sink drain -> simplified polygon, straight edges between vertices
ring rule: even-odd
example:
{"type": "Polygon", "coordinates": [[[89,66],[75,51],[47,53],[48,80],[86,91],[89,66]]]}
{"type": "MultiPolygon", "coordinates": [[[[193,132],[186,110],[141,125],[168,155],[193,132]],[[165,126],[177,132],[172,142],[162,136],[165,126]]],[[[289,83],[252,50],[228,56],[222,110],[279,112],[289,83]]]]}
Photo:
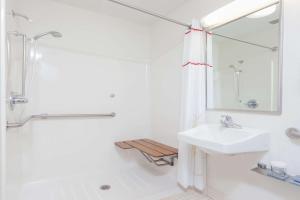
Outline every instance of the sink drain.
{"type": "Polygon", "coordinates": [[[101,188],[99,189],[104,190],[108,190],[112,187],[109,185],[103,185],[99,187],[101,188]]]}

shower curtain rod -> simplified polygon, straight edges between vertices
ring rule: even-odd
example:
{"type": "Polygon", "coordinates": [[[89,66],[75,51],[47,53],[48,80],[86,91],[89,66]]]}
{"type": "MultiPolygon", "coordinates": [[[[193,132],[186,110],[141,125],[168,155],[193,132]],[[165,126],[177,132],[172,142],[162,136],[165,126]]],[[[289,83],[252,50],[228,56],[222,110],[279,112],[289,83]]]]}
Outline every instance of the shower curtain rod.
{"type": "Polygon", "coordinates": [[[163,20],[183,26],[187,28],[191,28],[191,25],[175,20],[159,14],[157,13],[155,13],[151,11],[149,11],[145,9],[139,8],[135,6],[129,4],[114,0],[106,0],[116,4],[132,9],[146,14],[151,15],[151,16],[159,18],[163,20]]]}
{"type": "MultiPolygon", "coordinates": [[[[144,13],[163,20],[166,21],[182,26],[187,28],[191,28],[191,25],[175,20],[154,12],[141,8],[139,8],[133,5],[125,3],[115,0],[106,0],[108,1],[125,7],[144,13]]],[[[222,35],[214,33],[210,33],[213,35],[214,35],[232,40],[247,44],[271,50],[272,51],[278,50],[277,49],[277,47],[269,47],[258,44],[245,41],[237,39],[222,35]]]]}
{"type": "Polygon", "coordinates": [[[235,41],[250,45],[256,46],[258,47],[267,49],[272,51],[276,51],[278,47],[270,47],[254,43],[245,41],[238,39],[230,37],[215,33],[212,33],[212,35],[213,35],[224,38],[235,41]]]}

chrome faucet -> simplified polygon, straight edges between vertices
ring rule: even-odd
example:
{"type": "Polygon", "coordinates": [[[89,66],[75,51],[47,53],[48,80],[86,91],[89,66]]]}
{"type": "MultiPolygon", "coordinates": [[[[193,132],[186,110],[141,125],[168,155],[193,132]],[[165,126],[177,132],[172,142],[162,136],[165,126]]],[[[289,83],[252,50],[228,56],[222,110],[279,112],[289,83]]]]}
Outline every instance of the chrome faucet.
{"type": "Polygon", "coordinates": [[[236,123],[234,123],[232,117],[228,115],[222,115],[220,121],[220,122],[222,125],[223,126],[227,128],[238,128],[238,129],[242,128],[242,126],[236,123]]]}

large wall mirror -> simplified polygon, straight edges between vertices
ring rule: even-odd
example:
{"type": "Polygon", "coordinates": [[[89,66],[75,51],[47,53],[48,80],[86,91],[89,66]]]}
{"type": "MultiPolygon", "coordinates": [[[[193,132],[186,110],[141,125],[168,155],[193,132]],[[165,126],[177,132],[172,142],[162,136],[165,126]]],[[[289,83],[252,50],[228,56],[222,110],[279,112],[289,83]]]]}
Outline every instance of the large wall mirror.
{"type": "Polygon", "coordinates": [[[208,78],[207,87],[208,92],[207,99],[207,109],[220,110],[255,111],[274,113],[281,113],[281,18],[281,4],[279,3],[267,8],[256,12],[229,23],[227,23],[212,30],[212,39],[208,55],[213,63],[213,70],[207,73],[208,78]]]}

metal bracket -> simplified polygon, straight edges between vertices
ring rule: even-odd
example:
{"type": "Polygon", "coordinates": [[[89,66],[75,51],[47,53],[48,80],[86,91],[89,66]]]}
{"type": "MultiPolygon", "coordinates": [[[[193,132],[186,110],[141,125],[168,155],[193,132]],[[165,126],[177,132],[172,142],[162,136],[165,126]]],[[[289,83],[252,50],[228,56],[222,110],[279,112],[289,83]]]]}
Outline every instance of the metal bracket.
{"type": "Polygon", "coordinates": [[[155,164],[157,166],[164,166],[168,165],[170,166],[174,166],[174,163],[175,159],[178,159],[178,155],[166,156],[156,159],[146,153],[139,150],[144,157],[151,163],[155,164]]]}

